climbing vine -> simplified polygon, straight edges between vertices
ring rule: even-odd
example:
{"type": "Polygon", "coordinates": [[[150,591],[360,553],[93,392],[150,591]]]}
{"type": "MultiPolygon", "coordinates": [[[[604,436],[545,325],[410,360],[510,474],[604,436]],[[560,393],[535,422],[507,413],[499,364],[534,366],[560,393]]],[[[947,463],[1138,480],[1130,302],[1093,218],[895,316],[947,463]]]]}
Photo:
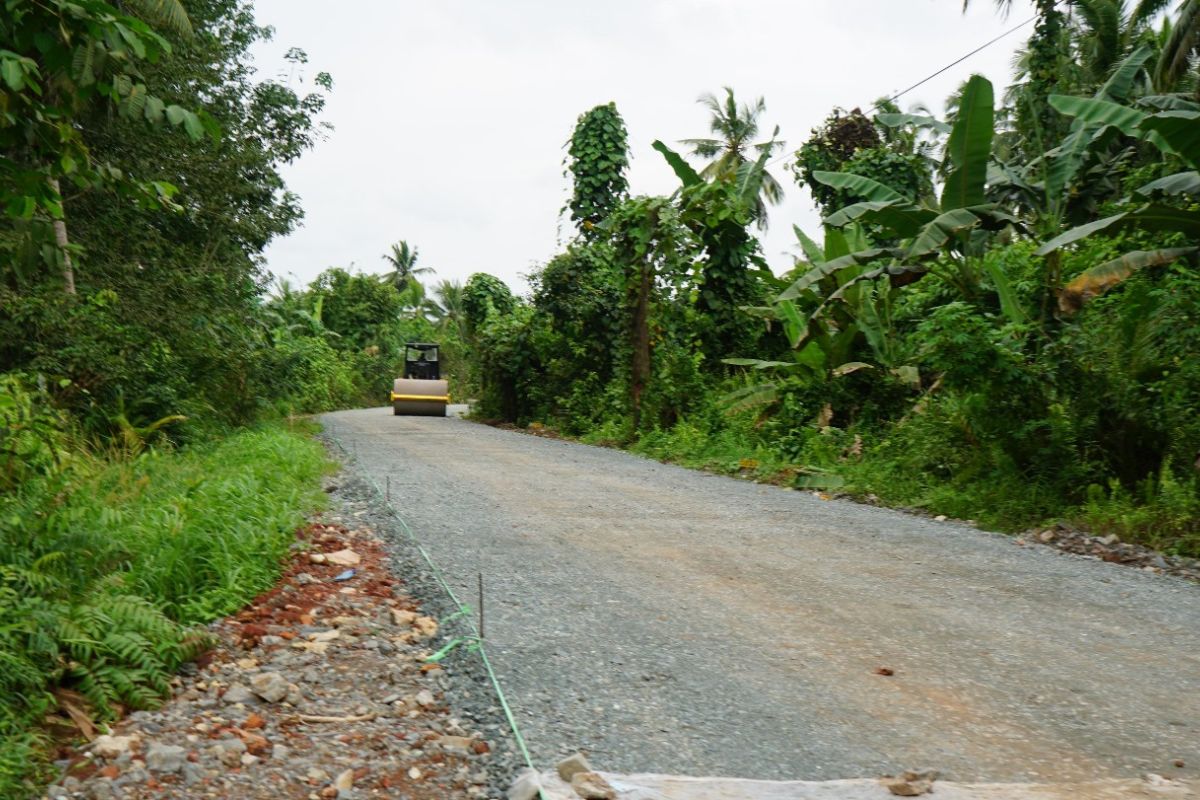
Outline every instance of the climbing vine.
{"type": "Polygon", "coordinates": [[[573,178],[573,195],[568,205],[573,220],[586,239],[596,238],[595,226],[605,219],[628,195],[628,184],[625,173],[629,163],[626,127],[614,103],[597,106],[580,116],[569,144],[566,173],[573,178]]]}

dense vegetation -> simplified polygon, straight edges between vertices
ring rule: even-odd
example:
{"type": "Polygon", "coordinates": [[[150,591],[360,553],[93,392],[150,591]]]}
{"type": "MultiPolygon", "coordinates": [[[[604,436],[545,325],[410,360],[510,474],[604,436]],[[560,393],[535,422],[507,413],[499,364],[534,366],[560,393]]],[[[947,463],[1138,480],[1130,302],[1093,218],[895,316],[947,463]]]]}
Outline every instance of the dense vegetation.
{"type": "Polygon", "coordinates": [[[426,288],[416,246],[397,241],[380,277],[331,268],[303,289],[271,282],[261,266],[264,247],[299,224],[303,211],[279,173],[325,135],[320,113],[333,81],[293,48],[286,81],[255,74],[249,49],[272,33],[255,23],[248,0],[5,0],[0,26],[0,683],[0,796],[32,796],[48,761],[48,734],[79,715],[101,718],[158,701],[171,671],[205,645],[194,625],[234,609],[272,581],[298,520],[319,502],[320,450],[288,421],[298,414],[381,401],[405,340],[441,340],[454,393],[487,419],[549,424],[592,442],[618,444],[657,457],[803,487],[842,490],[1012,529],[1059,516],[1172,550],[1200,555],[1200,280],[1195,269],[1200,242],[1200,2],[1043,0],[1015,85],[998,98],[985,78],[971,76],[938,116],[885,101],[868,111],[835,109],[794,152],[760,128],[765,102],[739,103],[730,89],[701,99],[712,115],[711,136],[655,147],[680,179],[670,197],[632,194],[626,126],[613,103],[583,113],[566,148],[574,238],[532,276],[529,298],[484,273],[426,288]],[[823,231],[796,231],[799,256],[782,277],[768,268],[757,239],[785,188],[772,168],[809,188],[823,214],[823,231]]]}
{"type": "Polygon", "coordinates": [[[260,255],[270,240],[293,229],[302,215],[297,198],[287,191],[278,170],[318,142],[329,75],[309,73],[303,51],[289,51],[290,81],[261,80],[252,70],[249,49],[271,31],[255,24],[249,3],[234,0],[105,3],[97,0],[7,0],[0,15],[0,691],[0,797],[33,796],[50,754],[48,735],[78,717],[109,718],[123,707],[143,707],[159,701],[176,666],[205,646],[192,626],[227,613],[273,583],[296,526],[317,505],[324,458],[307,434],[267,420],[376,399],[392,366],[379,367],[415,322],[400,317],[416,291],[394,276],[387,282],[332,270],[302,294],[282,287],[270,298],[260,255]]]}
{"type": "Polygon", "coordinates": [[[830,489],[1013,529],[1060,517],[1169,550],[1200,555],[1200,281],[1200,80],[1196,69],[1197,3],[1040,2],[1039,19],[1021,60],[1018,81],[999,99],[987,79],[974,75],[949,99],[944,118],[884,101],[869,111],[836,109],[789,158],[790,171],[816,198],[824,220],[821,233],[796,229],[799,256],[781,278],[766,268],[756,236],[783,189],[770,172],[782,143],[758,132],[765,103],[739,104],[731,91],[701,99],[712,113],[712,138],[684,141],[701,166],[660,142],[654,144],[681,180],[670,197],[631,196],[623,172],[628,162],[623,121],[611,103],[580,116],[567,159],[577,237],[532,276],[532,296],[516,299],[491,276],[475,275],[466,288],[487,300],[467,305],[467,340],[483,418],[552,425],[589,441],[619,444],[653,456],[801,487],[830,489]]]}

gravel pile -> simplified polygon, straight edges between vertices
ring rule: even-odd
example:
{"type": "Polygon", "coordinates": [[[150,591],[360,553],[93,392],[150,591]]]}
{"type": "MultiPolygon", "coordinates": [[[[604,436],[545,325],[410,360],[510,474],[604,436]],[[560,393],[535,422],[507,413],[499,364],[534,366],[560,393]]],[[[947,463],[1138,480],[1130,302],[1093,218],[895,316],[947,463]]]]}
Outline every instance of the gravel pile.
{"type": "Polygon", "coordinates": [[[64,776],[45,793],[48,798],[145,800],[164,798],[236,798],[250,800],[350,798],[501,798],[521,762],[476,656],[460,646],[436,665],[425,658],[462,632],[451,622],[447,631],[436,621],[450,615],[422,576],[409,585],[395,576],[417,575],[410,553],[386,544],[367,519],[379,505],[372,488],[340,475],[328,486],[335,508],[304,530],[283,581],[241,612],[211,626],[219,645],[174,680],[174,695],[160,710],[136,712],[60,762],[64,776]]]}
{"type": "Polygon", "coordinates": [[[1061,524],[1050,527],[1028,531],[1016,541],[1022,544],[1034,543],[1052,547],[1058,550],[1107,562],[1138,568],[1146,572],[1173,575],[1200,583],[1200,559],[1165,554],[1145,546],[1121,541],[1116,535],[1094,536],[1061,524]]]}

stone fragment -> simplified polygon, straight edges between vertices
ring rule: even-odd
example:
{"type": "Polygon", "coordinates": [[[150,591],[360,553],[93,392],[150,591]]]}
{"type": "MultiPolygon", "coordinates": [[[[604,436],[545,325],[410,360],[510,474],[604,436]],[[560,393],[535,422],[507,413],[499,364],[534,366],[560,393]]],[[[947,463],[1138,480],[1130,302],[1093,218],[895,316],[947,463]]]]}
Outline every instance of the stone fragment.
{"type": "Polygon", "coordinates": [[[231,767],[238,766],[241,762],[242,755],[246,754],[247,750],[246,744],[242,740],[235,738],[219,740],[210,750],[224,764],[231,767]]]}
{"type": "Polygon", "coordinates": [[[437,622],[432,618],[425,616],[421,616],[414,619],[413,626],[421,638],[432,638],[437,634],[438,628],[437,622]]]}
{"type": "Polygon", "coordinates": [[[186,752],[184,747],[154,743],[148,749],[146,755],[146,768],[152,771],[172,773],[181,771],[185,760],[186,752]]]}
{"type": "Polygon", "coordinates": [[[123,736],[101,735],[92,742],[91,751],[97,757],[108,759],[116,759],[124,753],[128,753],[138,740],[138,736],[123,736]]]}
{"type": "Polygon", "coordinates": [[[345,549],[325,554],[325,563],[346,567],[358,565],[361,561],[361,555],[350,549],[345,549]]]}
{"type": "Polygon", "coordinates": [[[1052,542],[1056,537],[1055,531],[1051,529],[1044,529],[1038,536],[1038,538],[1041,542],[1046,543],[1052,542]]]}
{"type": "Polygon", "coordinates": [[[407,626],[412,624],[417,619],[418,615],[412,611],[397,609],[391,609],[392,622],[398,626],[407,626]]]}
{"type": "Polygon", "coordinates": [[[542,788],[538,773],[532,769],[527,767],[520,771],[506,794],[507,800],[534,800],[539,797],[542,788]]]}
{"type": "Polygon", "coordinates": [[[449,735],[443,735],[438,741],[443,750],[448,753],[460,755],[467,755],[473,753],[473,740],[469,737],[449,735]]]}
{"type": "Polygon", "coordinates": [[[408,774],[409,778],[413,780],[417,780],[421,779],[423,774],[419,768],[414,766],[409,769],[408,774]]]}
{"type": "Polygon", "coordinates": [[[341,793],[347,793],[352,790],[354,781],[354,769],[347,769],[338,775],[334,782],[335,788],[341,793]]]}
{"type": "Polygon", "coordinates": [[[599,774],[589,771],[583,771],[574,773],[570,781],[572,788],[578,796],[584,800],[616,800],[616,792],[599,774]]]}
{"type": "Polygon", "coordinates": [[[912,797],[932,793],[933,785],[939,774],[936,770],[913,771],[909,769],[898,776],[888,776],[880,780],[882,784],[892,794],[896,796],[912,797]]]}
{"type": "Polygon", "coordinates": [[[434,705],[435,699],[432,693],[427,689],[422,689],[416,695],[415,700],[417,704],[424,708],[434,705]]]}
{"type": "Polygon", "coordinates": [[[244,704],[254,702],[255,698],[254,694],[244,686],[240,684],[232,684],[225,692],[222,699],[229,704],[236,704],[240,703],[244,704]]]}
{"type": "Polygon", "coordinates": [[[244,754],[240,757],[240,762],[242,766],[250,766],[256,763],[260,760],[257,756],[248,753],[244,754]]]}
{"type": "Polygon", "coordinates": [[[293,706],[298,706],[303,703],[304,697],[298,685],[289,683],[287,686],[287,693],[285,699],[287,703],[293,706]]]}
{"type": "Polygon", "coordinates": [[[322,564],[326,563],[326,555],[323,553],[310,553],[309,558],[310,562],[316,564],[322,564]]]}
{"type": "Polygon", "coordinates": [[[250,680],[251,688],[256,695],[269,702],[274,703],[280,702],[287,696],[289,684],[278,672],[267,672],[252,676],[250,680]]]}
{"type": "Polygon", "coordinates": [[[578,773],[589,772],[593,772],[592,768],[586,758],[581,753],[575,753],[559,762],[556,767],[559,777],[565,782],[570,783],[574,775],[578,773]]]}
{"type": "Polygon", "coordinates": [[[272,746],[271,754],[271,758],[273,761],[282,762],[287,760],[290,756],[290,748],[281,744],[276,744],[272,746]]]}

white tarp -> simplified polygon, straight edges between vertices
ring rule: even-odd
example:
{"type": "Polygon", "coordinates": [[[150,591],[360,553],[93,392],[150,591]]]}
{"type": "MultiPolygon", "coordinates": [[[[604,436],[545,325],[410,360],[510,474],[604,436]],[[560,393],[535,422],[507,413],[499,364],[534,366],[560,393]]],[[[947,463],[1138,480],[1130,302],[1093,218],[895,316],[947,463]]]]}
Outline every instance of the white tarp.
{"type": "MultiPolygon", "coordinates": [[[[862,779],[823,781],[769,781],[723,778],[701,778],[646,774],[622,775],[598,771],[617,792],[618,800],[896,800],[894,796],[878,780],[862,779]]],[[[937,781],[931,793],[923,796],[929,800],[1141,800],[1200,800],[1200,783],[1193,781],[1172,781],[1153,774],[1141,780],[1100,781],[1064,784],[971,784],[937,781]]],[[[552,771],[539,775],[545,800],[579,800],[578,795],[552,771]]]]}

